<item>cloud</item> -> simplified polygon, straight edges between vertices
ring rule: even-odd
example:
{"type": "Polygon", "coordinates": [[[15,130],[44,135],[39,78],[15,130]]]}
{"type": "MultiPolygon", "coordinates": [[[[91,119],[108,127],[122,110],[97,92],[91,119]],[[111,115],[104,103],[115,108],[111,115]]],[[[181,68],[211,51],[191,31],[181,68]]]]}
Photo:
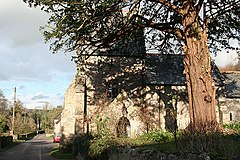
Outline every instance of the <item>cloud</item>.
{"type": "Polygon", "coordinates": [[[9,79],[20,80],[30,80],[28,81],[37,80],[43,80],[48,81],[53,78],[54,74],[54,72],[61,72],[67,74],[72,74],[75,69],[74,63],[70,61],[70,57],[63,54],[58,54],[54,55],[49,52],[46,48],[48,47],[43,45],[45,44],[36,44],[36,45],[28,47],[29,48],[15,49],[11,49],[11,51],[7,52],[3,52],[1,54],[1,48],[0,51],[1,55],[2,55],[0,58],[1,64],[0,64],[2,73],[4,71],[5,76],[9,79]]]}
{"type": "Polygon", "coordinates": [[[219,53],[215,56],[213,56],[213,58],[216,62],[216,64],[220,67],[224,67],[228,65],[234,65],[238,63],[238,55],[236,51],[223,51],[219,53]]]}
{"type": "Polygon", "coordinates": [[[50,96],[46,96],[41,94],[36,96],[35,96],[30,99],[33,100],[37,100],[44,99],[48,99],[49,97],[50,96]]]}
{"type": "Polygon", "coordinates": [[[48,18],[48,15],[40,10],[41,9],[31,8],[27,7],[27,5],[21,1],[16,1],[2,0],[1,2],[0,11],[0,16],[1,14],[0,20],[1,22],[0,26],[1,30],[1,38],[7,39],[11,41],[14,47],[23,45],[27,45],[32,44],[41,40],[42,37],[35,33],[39,30],[39,26],[45,24],[48,18]]]}
{"type": "Polygon", "coordinates": [[[19,86],[19,89],[23,89],[27,88],[23,85],[19,86]]]}
{"type": "Polygon", "coordinates": [[[39,101],[36,103],[44,104],[48,104],[50,102],[46,101],[39,101]]]}
{"type": "Polygon", "coordinates": [[[74,76],[75,72],[75,64],[70,61],[72,52],[66,55],[62,53],[56,54],[53,55],[48,49],[50,44],[44,44],[42,35],[39,31],[39,26],[45,24],[46,16],[38,9],[30,9],[25,5],[19,3],[22,1],[2,0],[0,7],[0,49],[0,88],[3,88],[4,93],[9,100],[9,101],[13,101],[13,88],[17,86],[17,98],[21,100],[26,108],[33,108],[40,107],[44,104],[41,102],[49,102],[50,104],[55,106],[63,104],[63,95],[67,87],[74,76]]]}
{"type": "Polygon", "coordinates": [[[66,55],[62,53],[57,54],[53,55],[49,50],[49,44],[45,44],[44,42],[42,33],[39,31],[39,27],[45,25],[47,21],[49,15],[42,11],[38,8],[29,8],[24,2],[20,1],[5,0],[1,0],[0,11],[0,52],[1,56],[0,57],[1,64],[0,62],[1,75],[4,75],[8,80],[19,81],[49,81],[55,78],[55,74],[56,72],[64,74],[69,76],[69,78],[73,76],[75,72],[75,64],[70,61],[71,57],[74,53],[70,53],[66,55]]]}

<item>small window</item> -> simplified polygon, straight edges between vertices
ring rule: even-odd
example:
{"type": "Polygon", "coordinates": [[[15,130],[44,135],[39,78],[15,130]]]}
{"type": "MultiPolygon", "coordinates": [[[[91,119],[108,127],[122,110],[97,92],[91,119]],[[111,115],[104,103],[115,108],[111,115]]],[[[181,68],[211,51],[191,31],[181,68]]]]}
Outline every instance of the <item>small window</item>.
{"type": "Polygon", "coordinates": [[[230,113],[230,121],[233,121],[232,113],[230,113]]]}

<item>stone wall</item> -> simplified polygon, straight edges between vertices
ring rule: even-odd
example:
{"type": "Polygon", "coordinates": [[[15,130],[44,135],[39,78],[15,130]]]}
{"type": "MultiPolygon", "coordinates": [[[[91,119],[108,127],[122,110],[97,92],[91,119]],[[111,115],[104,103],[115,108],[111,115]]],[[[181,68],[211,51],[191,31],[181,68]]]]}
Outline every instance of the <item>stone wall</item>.
{"type": "MultiPolygon", "coordinates": [[[[101,117],[101,119],[109,118],[108,126],[113,134],[117,134],[118,125],[121,117],[125,117],[131,124],[126,128],[129,137],[134,137],[139,134],[154,130],[158,130],[160,129],[165,130],[166,127],[171,128],[173,122],[180,129],[185,128],[189,123],[188,108],[187,110],[186,100],[185,87],[160,86],[156,85],[147,86],[144,82],[142,75],[143,71],[142,59],[130,58],[114,58],[110,59],[105,57],[91,57],[86,64],[81,66],[79,70],[84,72],[79,73],[85,75],[87,88],[86,94],[87,108],[87,118],[90,132],[95,132],[97,128],[96,123],[96,117],[101,117]],[[113,90],[108,87],[117,84],[118,97],[113,97],[109,96],[109,90],[113,90]],[[123,110],[126,110],[126,115],[123,115],[123,110]]],[[[87,123],[86,122],[84,128],[86,128],[87,123]]],[[[84,101],[78,103],[83,103],[84,101]]]]}
{"type": "Polygon", "coordinates": [[[148,160],[154,160],[158,159],[163,160],[210,160],[210,157],[207,155],[203,153],[204,154],[197,154],[189,153],[185,155],[181,155],[181,156],[173,154],[167,154],[157,150],[138,149],[132,148],[119,148],[117,149],[108,151],[107,153],[108,155],[108,160],[148,160]]]}
{"type": "Polygon", "coordinates": [[[82,88],[79,88],[83,85],[79,85],[77,82],[75,76],[74,78],[70,85],[65,93],[64,98],[64,108],[61,114],[61,125],[60,132],[66,137],[72,136],[72,135],[77,133],[77,129],[78,127],[78,131],[82,129],[77,125],[82,123],[79,121],[82,120],[83,116],[83,108],[84,110],[83,104],[84,96],[84,92],[82,88]]]}
{"type": "Polygon", "coordinates": [[[136,135],[151,131],[152,130],[165,130],[177,125],[179,129],[183,129],[189,124],[187,106],[185,103],[186,97],[182,92],[186,88],[177,87],[153,85],[146,86],[143,73],[144,71],[144,60],[141,58],[122,58],[116,57],[112,58],[104,57],[90,57],[78,67],[78,72],[65,94],[65,100],[61,123],[62,127],[61,129],[64,135],[68,136],[69,135],[87,131],[94,132],[97,130],[96,121],[98,116],[101,119],[109,118],[109,121],[107,125],[113,134],[117,135],[119,127],[120,125],[126,131],[128,137],[135,137],[136,135]],[[127,126],[122,126],[121,122],[124,118],[126,120],[127,126]]]}
{"type": "Polygon", "coordinates": [[[54,119],[54,133],[61,133],[61,124],[60,115],[59,118],[54,119]]]}
{"type": "MultiPolygon", "coordinates": [[[[164,153],[158,150],[150,150],[146,149],[134,148],[127,147],[125,148],[119,148],[111,149],[107,151],[104,152],[100,157],[96,157],[96,159],[113,160],[210,160],[210,157],[206,154],[204,153],[200,154],[192,153],[188,153],[180,155],[173,154],[169,153],[164,153]]],[[[75,160],[84,160],[88,158],[86,158],[80,154],[79,153],[75,160]]]]}
{"type": "MultiPolygon", "coordinates": [[[[172,126],[171,125],[172,122],[167,121],[170,119],[166,115],[166,104],[170,105],[170,101],[165,101],[167,100],[160,99],[160,95],[155,92],[150,92],[147,88],[146,91],[147,93],[144,101],[140,100],[136,101],[137,100],[131,99],[128,95],[128,93],[123,90],[110,104],[106,104],[102,106],[88,105],[88,115],[90,126],[90,132],[95,132],[97,128],[95,122],[98,115],[102,119],[109,118],[109,121],[107,125],[113,134],[117,135],[117,128],[121,117],[126,117],[130,124],[126,129],[128,130],[128,137],[135,137],[140,134],[145,133],[152,130],[165,130],[166,125],[172,126]],[[126,114],[125,116],[122,109],[126,109],[126,114]]],[[[189,123],[188,109],[186,103],[177,99],[173,102],[171,102],[171,106],[175,106],[169,110],[169,114],[170,118],[175,118],[179,129],[184,129],[189,123]],[[176,116],[174,113],[172,112],[176,112],[176,116]]]]}
{"type": "Polygon", "coordinates": [[[237,122],[239,122],[240,120],[240,98],[225,98],[221,97],[219,101],[220,109],[220,118],[219,118],[221,123],[226,124],[237,122]]]}
{"type": "MultiPolygon", "coordinates": [[[[101,120],[108,118],[109,120],[107,126],[113,134],[117,135],[119,127],[120,125],[126,133],[127,137],[135,137],[136,135],[155,130],[166,130],[183,129],[187,127],[190,121],[189,116],[186,87],[184,86],[156,85],[144,83],[143,74],[143,60],[134,58],[123,58],[91,57],[80,66],[77,73],[65,94],[64,110],[62,111],[61,118],[61,132],[67,137],[74,134],[90,132],[96,132],[97,128],[96,121],[98,121],[97,116],[101,120]],[[126,126],[121,126],[120,120],[126,119],[126,126]]],[[[226,123],[236,122],[240,120],[240,110],[238,106],[240,103],[240,99],[231,99],[221,98],[216,109],[219,122],[226,123]]]]}
{"type": "MultiPolygon", "coordinates": [[[[107,126],[113,134],[117,135],[118,133],[117,128],[121,117],[126,117],[130,124],[126,128],[128,137],[134,137],[137,135],[153,130],[159,129],[163,130],[167,129],[171,129],[172,123],[176,117],[176,124],[179,129],[184,129],[189,123],[189,118],[188,107],[186,99],[186,91],[185,87],[157,86],[148,86],[141,91],[145,98],[142,99],[133,97],[129,96],[129,91],[131,94],[131,90],[122,90],[118,95],[118,96],[111,101],[107,101],[102,98],[98,99],[94,99],[97,94],[101,94],[99,86],[96,94],[92,82],[91,81],[87,81],[85,90],[83,84],[77,82],[84,82],[75,78],[74,79],[65,94],[65,100],[64,109],[61,115],[61,132],[67,137],[80,133],[92,132],[96,132],[97,128],[96,121],[98,116],[102,119],[109,118],[107,126]],[[86,101],[86,112],[87,114],[84,122],[84,101],[86,101]],[[123,109],[126,109],[126,115],[123,115],[123,109]],[[169,115],[171,116],[169,121],[169,115]]],[[[236,122],[240,120],[240,110],[238,106],[240,103],[240,99],[232,99],[220,98],[218,108],[216,108],[219,122],[228,123],[236,122]]],[[[102,81],[99,78],[98,81],[102,81]]]]}

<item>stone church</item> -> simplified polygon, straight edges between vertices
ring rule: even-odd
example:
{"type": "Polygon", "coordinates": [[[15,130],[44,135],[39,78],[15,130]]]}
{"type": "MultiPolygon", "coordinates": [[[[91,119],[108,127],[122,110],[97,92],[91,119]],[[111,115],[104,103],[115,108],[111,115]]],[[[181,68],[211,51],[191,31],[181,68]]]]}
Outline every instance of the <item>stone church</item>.
{"type": "MultiPolygon", "coordinates": [[[[61,126],[60,132],[67,138],[73,137],[78,134],[92,132],[97,132],[99,129],[99,123],[104,123],[110,133],[119,136],[131,137],[154,130],[164,130],[173,131],[179,129],[184,129],[189,123],[189,117],[186,84],[185,77],[183,73],[184,68],[183,63],[183,55],[164,54],[154,53],[150,54],[145,51],[145,45],[143,39],[136,37],[125,45],[122,44],[109,51],[107,55],[103,53],[97,55],[93,55],[77,64],[77,71],[76,75],[65,93],[64,105],[64,109],[61,114],[61,126]]],[[[212,62],[212,75],[217,85],[217,104],[216,109],[219,123],[230,123],[240,120],[240,74],[236,72],[221,74],[215,64],[212,62]]]]}

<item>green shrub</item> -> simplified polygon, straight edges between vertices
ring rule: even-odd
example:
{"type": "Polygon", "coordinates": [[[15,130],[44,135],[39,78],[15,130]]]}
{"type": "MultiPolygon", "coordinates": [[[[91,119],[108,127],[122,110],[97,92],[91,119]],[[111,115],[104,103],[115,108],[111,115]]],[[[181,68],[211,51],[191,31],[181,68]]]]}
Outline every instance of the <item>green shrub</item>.
{"type": "Polygon", "coordinates": [[[223,123],[223,128],[230,129],[231,129],[237,132],[240,132],[240,122],[236,123],[224,124],[223,123]]]}
{"type": "Polygon", "coordinates": [[[62,159],[69,160],[67,159],[72,160],[74,159],[74,156],[72,152],[66,153],[61,152],[61,150],[57,147],[53,148],[53,149],[51,153],[51,157],[52,156],[55,158],[60,159],[62,159]]]}
{"type": "Polygon", "coordinates": [[[82,155],[87,157],[88,156],[89,148],[91,141],[93,138],[93,136],[91,135],[83,134],[81,135],[77,135],[79,136],[75,137],[73,145],[74,146],[73,150],[75,157],[78,153],[78,152],[82,154],[82,155]]]}
{"type": "Polygon", "coordinates": [[[74,139],[74,153],[75,157],[79,152],[83,157],[87,158],[90,157],[94,157],[101,156],[106,149],[110,147],[113,143],[111,139],[110,132],[109,128],[107,127],[109,120],[109,118],[108,117],[102,118],[99,116],[97,116],[95,122],[97,126],[97,132],[94,134],[89,134],[91,135],[84,134],[80,135],[74,139]]]}
{"type": "Polygon", "coordinates": [[[117,145],[114,141],[114,138],[106,137],[98,139],[96,139],[92,140],[90,145],[89,152],[89,156],[92,157],[96,157],[102,155],[104,152],[105,151],[108,149],[117,145]]]}
{"type": "Polygon", "coordinates": [[[178,141],[178,149],[182,152],[202,153],[206,153],[210,155],[211,159],[221,160],[226,159],[232,159],[232,157],[239,156],[240,154],[240,136],[237,134],[227,135],[223,133],[219,132],[211,133],[184,133],[184,132],[179,136],[178,141]]]}
{"type": "Polygon", "coordinates": [[[211,152],[219,149],[220,140],[222,135],[220,134],[222,133],[205,133],[199,132],[191,133],[187,132],[183,132],[179,134],[178,143],[179,143],[179,147],[180,149],[184,149],[183,152],[193,152],[200,153],[211,152]]]}
{"type": "Polygon", "coordinates": [[[77,149],[75,153],[80,152],[82,156],[89,157],[89,159],[102,160],[108,159],[106,154],[109,149],[128,146],[147,149],[158,149],[167,153],[181,154],[190,153],[207,153],[213,159],[219,160],[222,159],[230,159],[240,155],[240,134],[226,135],[218,132],[214,133],[192,133],[181,131],[183,132],[178,132],[177,139],[177,146],[173,136],[170,132],[156,131],[148,133],[144,134],[136,138],[120,138],[108,136],[101,137],[97,136],[95,137],[87,135],[83,135],[75,141],[74,148],[77,149]]]}
{"type": "Polygon", "coordinates": [[[142,138],[149,141],[162,142],[166,142],[170,141],[174,139],[173,134],[169,132],[157,131],[152,132],[146,133],[140,136],[140,138],[142,138]]]}
{"type": "Polygon", "coordinates": [[[95,136],[97,136],[99,138],[105,137],[110,135],[110,131],[108,127],[107,126],[110,119],[107,117],[103,118],[105,119],[101,118],[98,114],[95,122],[97,126],[97,132],[95,136]]]}

